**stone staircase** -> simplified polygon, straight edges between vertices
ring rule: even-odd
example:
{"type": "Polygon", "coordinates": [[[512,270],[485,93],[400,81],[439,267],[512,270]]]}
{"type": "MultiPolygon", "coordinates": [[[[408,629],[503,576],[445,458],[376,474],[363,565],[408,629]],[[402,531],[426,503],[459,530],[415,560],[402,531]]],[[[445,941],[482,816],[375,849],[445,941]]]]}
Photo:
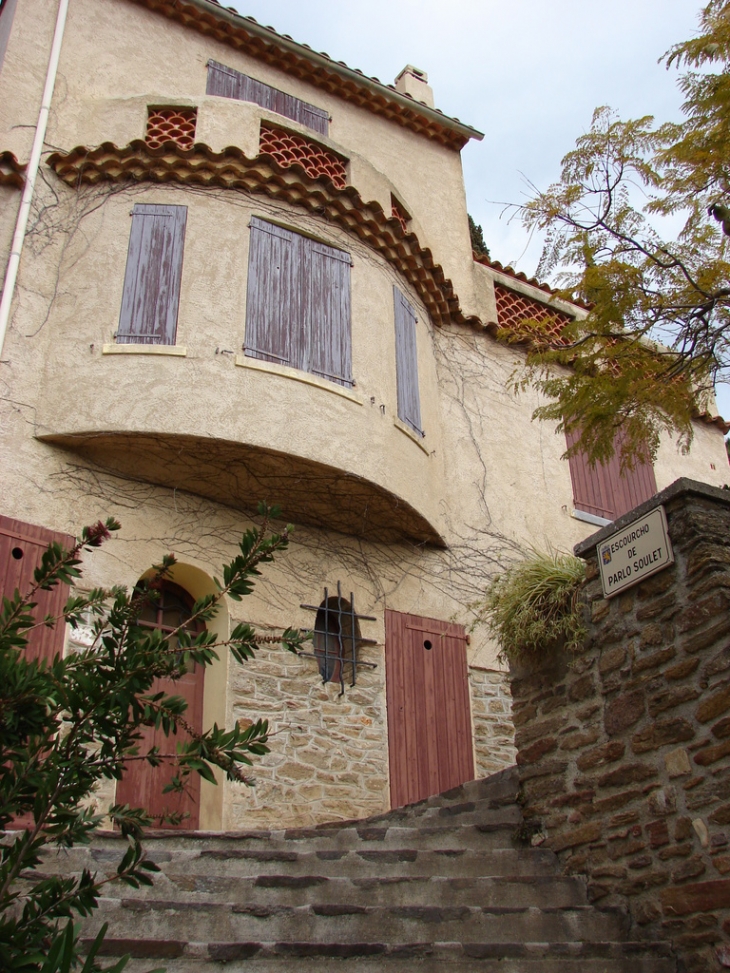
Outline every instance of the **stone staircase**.
{"type": "MultiPolygon", "coordinates": [[[[630,931],[626,914],[618,910],[600,910],[588,904],[582,879],[558,875],[555,858],[548,850],[516,847],[511,838],[520,821],[516,775],[513,769],[380,817],[297,830],[222,834],[158,833],[145,841],[150,856],[162,869],[151,889],[134,890],[112,882],[86,930],[90,937],[103,922],[108,922],[106,955],[133,954],[130,973],[163,966],[171,973],[357,973],[441,973],[445,967],[458,973],[676,973],[676,963],[666,943],[627,942],[630,931]]],[[[86,867],[112,875],[120,856],[120,838],[102,835],[91,847],[61,852],[49,867],[70,873],[86,867]]]]}

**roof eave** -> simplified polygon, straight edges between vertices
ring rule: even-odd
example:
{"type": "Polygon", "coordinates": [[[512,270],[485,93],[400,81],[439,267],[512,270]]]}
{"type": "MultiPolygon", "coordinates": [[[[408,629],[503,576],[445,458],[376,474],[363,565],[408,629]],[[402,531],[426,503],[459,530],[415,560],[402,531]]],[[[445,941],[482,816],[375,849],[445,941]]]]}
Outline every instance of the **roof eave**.
{"type": "Polygon", "coordinates": [[[472,127],[395,90],[396,89],[330,58],[325,54],[319,53],[300,43],[232,10],[209,0],[132,0],[154,9],[166,8],[183,12],[183,8],[195,8],[206,16],[227,24],[237,30],[243,30],[264,43],[276,46],[285,54],[309,61],[316,69],[336,75],[344,81],[406,110],[462,139],[464,145],[471,139],[482,140],[485,135],[472,127]]]}

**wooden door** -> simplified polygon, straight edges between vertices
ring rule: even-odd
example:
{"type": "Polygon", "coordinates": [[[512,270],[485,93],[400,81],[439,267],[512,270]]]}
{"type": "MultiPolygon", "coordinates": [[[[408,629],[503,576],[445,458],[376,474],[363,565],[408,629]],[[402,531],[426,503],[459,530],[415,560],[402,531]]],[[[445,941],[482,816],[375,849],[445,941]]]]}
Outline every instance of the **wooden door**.
{"type": "MultiPolygon", "coordinates": [[[[34,571],[41,563],[43,553],[51,542],[57,542],[67,549],[72,548],[76,540],[71,536],[0,515],[0,596],[11,598],[17,588],[25,596],[34,584],[34,571]]],[[[23,658],[28,661],[35,660],[52,661],[55,655],[62,654],[64,650],[66,626],[62,619],[52,629],[40,624],[27,633],[28,642],[23,651],[23,658]]],[[[37,603],[32,615],[40,622],[48,614],[58,618],[62,612],[69,594],[69,585],[60,582],[50,590],[37,590],[32,599],[37,603]]],[[[15,817],[11,827],[19,829],[32,827],[35,821],[31,812],[15,817]]]]}
{"type": "Polygon", "coordinates": [[[393,808],[416,802],[459,785],[474,778],[472,734],[466,655],[466,638],[463,626],[423,617],[388,610],[385,614],[386,632],[386,677],[391,804],[393,808]]]}
{"type": "MultiPolygon", "coordinates": [[[[196,771],[189,775],[184,793],[163,793],[163,789],[175,774],[174,761],[164,758],[175,754],[178,742],[186,742],[189,738],[183,730],[168,736],[153,727],[144,727],[138,749],[141,756],[156,745],[164,759],[158,767],[153,767],[145,760],[138,759],[130,762],[116,788],[116,803],[144,808],[154,819],[164,814],[177,813],[185,815],[178,825],[157,821],[157,827],[195,830],[199,827],[200,777],[196,771]]],[[[181,587],[165,581],[160,589],[158,599],[143,610],[139,622],[145,626],[171,632],[188,619],[193,599],[181,587]]],[[[196,665],[178,680],[158,679],[153,682],[150,694],[162,691],[170,695],[181,696],[187,701],[188,707],[184,715],[185,720],[197,733],[202,731],[203,717],[204,667],[196,665]]]]}
{"type": "MultiPolygon", "coordinates": [[[[164,788],[174,774],[173,761],[163,759],[160,767],[153,767],[144,760],[136,760],[130,763],[116,789],[116,803],[144,808],[154,819],[164,814],[177,813],[185,815],[179,825],[156,821],[153,827],[195,830],[199,827],[200,777],[195,771],[189,776],[184,793],[163,793],[164,788]]],[[[149,693],[164,692],[171,695],[183,696],[189,705],[184,718],[198,731],[202,730],[203,686],[204,669],[198,665],[179,680],[159,679],[154,681],[149,693]]],[[[161,729],[157,730],[153,727],[143,727],[139,749],[140,755],[147,752],[156,745],[162,755],[175,755],[178,741],[184,742],[189,738],[181,731],[176,735],[165,736],[161,729]]]]}

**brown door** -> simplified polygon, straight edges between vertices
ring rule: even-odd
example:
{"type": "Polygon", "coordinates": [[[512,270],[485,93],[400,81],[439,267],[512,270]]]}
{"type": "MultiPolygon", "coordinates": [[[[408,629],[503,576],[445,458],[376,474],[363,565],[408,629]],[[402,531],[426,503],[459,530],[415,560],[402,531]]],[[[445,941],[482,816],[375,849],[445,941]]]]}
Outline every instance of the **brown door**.
{"type": "Polygon", "coordinates": [[[388,610],[385,614],[386,632],[386,672],[391,804],[393,808],[418,801],[456,786],[474,778],[472,735],[466,656],[466,638],[463,626],[388,610]]]}
{"type": "MultiPolygon", "coordinates": [[[[130,761],[116,789],[116,803],[144,808],[152,817],[158,819],[165,814],[183,814],[183,820],[177,825],[157,820],[158,827],[196,830],[199,826],[200,777],[195,771],[188,777],[184,793],[162,792],[175,773],[175,762],[164,757],[176,754],[178,743],[186,743],[190,737],[181,729],[177,734],[165,735],[161,729],[143,726],[138,751],[141,756],[156,746],[163,757],[161,764],[155,768],[142,758],[130,761]]],[[[139,620],[142,625],[170,632],[189,619],[193,599],[180,587],[170,582],[164,582],[159,591],[158,600],[148,605],[143,611],[139,620]]],[[[170,695],[181,696],[187,701],[188,707],[184,715],[185,722],[197,732],[202,732],[203,713],[204,667],[197,665],[178,680],[158,679],[151,685],[150,694],[162,691],[170,695]]]]}
{"type": "MultiPolygon", "coordinates": [[[[12,598],[17,588],[23,596],[27,594],[34,584],[34,571],[41,563],[43,554],[50,543],[56,542],[66,549],[72,548],[76,540],[71,536],[0,515],[0,596],[12,598]]],[[[22,655],[28,662],[35,659],[51,661],[55,655],[64,653],[66,624],[61,619],[53,629],[40,624],[27,633],[28,641],[22,655]]],[[[59,583],[50,590],[37,590],[33,597],[37,606],[32,613],[39,622],[48,615],[58,618],[62,613],[69,594],[68,584],[59,583]]],[[[33,815],[29,813],[14,818],[12,828],[31,828],[34,822],[33,815]]]]}

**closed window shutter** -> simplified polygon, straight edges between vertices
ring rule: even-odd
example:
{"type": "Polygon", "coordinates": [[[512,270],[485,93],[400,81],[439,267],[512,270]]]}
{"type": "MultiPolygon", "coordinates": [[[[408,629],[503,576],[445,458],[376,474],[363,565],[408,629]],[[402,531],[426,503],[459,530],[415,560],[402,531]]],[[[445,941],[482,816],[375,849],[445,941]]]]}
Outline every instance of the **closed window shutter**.
{"type": "Polygon", "coordinates": [[[133,208],[131,229],[117,342],[175,345],[187,214],[187,207],[137,204],[133,208]]]}
{"type": "Polygon", "coordinates": [[[354,385],[351,371],[350,258],[349,254],[252,216],[251,227],[244,352],[248,356],[287,365],[347,386],[354,385]]]}
{"type": "Polygon", "coordinates": [[[252,100],[245,97],[242,90],[241,79],[247,77],[232,69],[213,61],[208,61],[208,68],[206,90],[206,94],[240,100],[252,100]]]}
{"type": "Polygon", "coordinates": [[[0,0],[0,70],[1,70],[10,35],[17,0],[0,0]]]}
{"type": "MultiPolygon", "coordinates": [[[[620,458],[621,438],[617,436],[614,454],[607,463],[598,463],[591,468],[584,453],[579,453],[569,459],[575,509],[609,520],[613,520],[654,496],[657,491],[652,463],[637,462],[634,469],[621,473],[620,458]]],[[[565,436],[569,448],[577,441],[580,432],[574,431],[565,436]]]]}
{"type": "Polygon", "coordinates": [[[303,238],[308,250],[308,264],[306,276],[309,284],[307,306],[310,314],[307,330],[309,337],[308,359],[303,367],[308,371],[345,386],[352,386],[351,358],[350,254],[312,240],[303,238]]]}
{"type": "Polygon", "coordinates": [[[328,112],[291,95],[210,59],[208,66],[206,94],[226,97],[249,102],[296,121],[323,135],[328,135],[329,117],[328,112]]]}
{"type": "Polygon", "coordinates": [[[416,334],[416,317],[414,309],[398,288],[394,285],[395,332],[396,340],[396,366],[398,417],[420,435],[422,435],[418,378],[416,334]]]}
{"type": "MultiPolygon", "coordinates": [[[[8,598],[12,597],[16,589],[24,596],[34,584],[33,571],[40,565],[43,553],[51,542],[57,542],[66,548],[72,547],[75,542],[71,536],[0,515],[0,595],[8,598]]],[[[40,625],[28,633],[28,644],[24,651],[24,659],[52,659],[54,655],[63,653],[65,638],[65,623],[61,620],[53,629],[40,625]]],[[[48,615],[59,617],[68,598],[69,588],[68,584],[59,584],[47,591],[39,590],[32,597],[38,606],[32,611],[38,622],[48,615]]]]}
{"type": "Polygon", "coordinates": [[[301,368],[303,359],[305,311],[299,282],[303,260],[298,235],[252,216],[249,257],[245,340],[244,353],[251,357],[301,368]]]}

